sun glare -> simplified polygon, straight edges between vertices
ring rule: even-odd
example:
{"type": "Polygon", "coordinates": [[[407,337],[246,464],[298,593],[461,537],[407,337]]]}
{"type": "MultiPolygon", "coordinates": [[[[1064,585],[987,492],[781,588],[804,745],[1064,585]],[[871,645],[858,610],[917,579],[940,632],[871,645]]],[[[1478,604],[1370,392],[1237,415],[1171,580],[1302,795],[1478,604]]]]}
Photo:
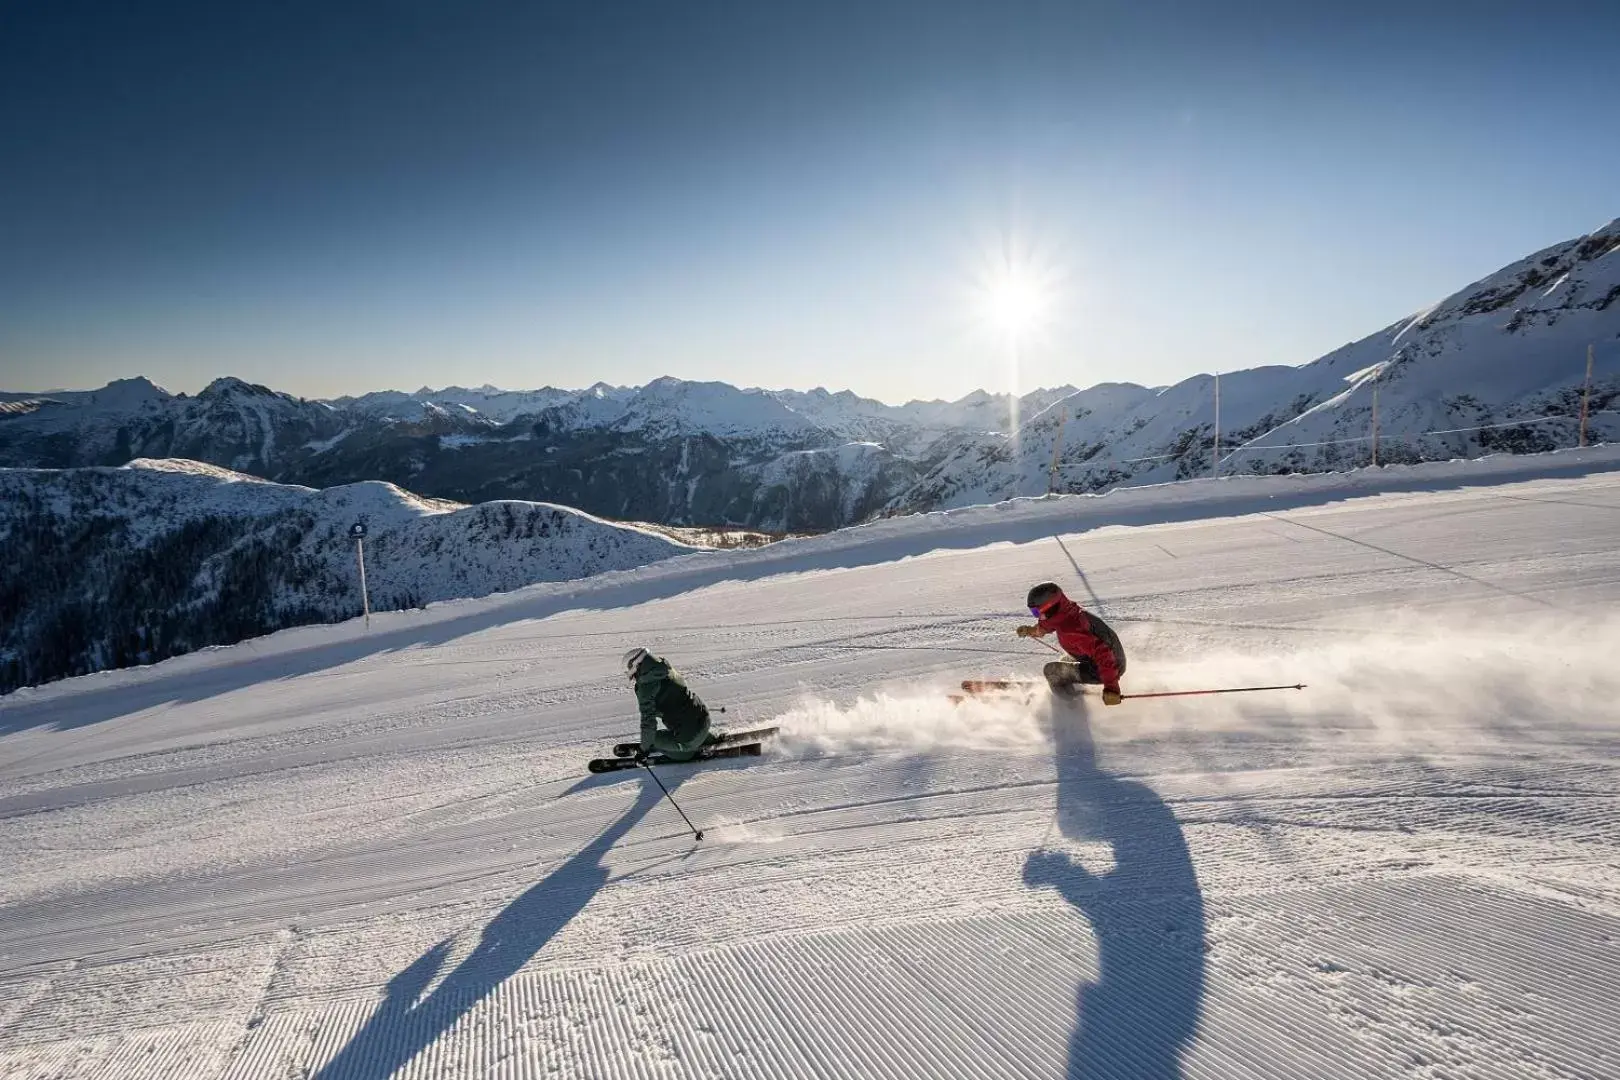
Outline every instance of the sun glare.
{"type": "Polygon", "coordinates": [[[1046,312],[1047,300],[1040,288],[1024,277],[1010,272],[990,284],[986,300],[986,312],[989,319],[998,329],[1012,336],[1018,336],[1033,328],[1046,312]]]}
{"type": "Polygon", "coordinates": [[[1021,396],[1031,389],[1024,385],[1024,360],[1040,350],[1064,319],[1067,276],[1059,263],[1051,258],[1049,244],[1033,245],[1027,238],[1004,232],[982,247],[979,260],[969,280],[970,288],[963,307],[981,331],[994,335],[993,363],[1002,372],[1001,385],[1008,401],[1007,430],[1015,460],[1021,453],[1021,396]]]}
{"type": "Polygon", "coordinates": [[[1045,328],[1054,314],[1058,276],[1055,269],[1035,253],[1017,245],[1004,242],[1002,251],[988,255],[975,276],[974,305],[979,321],[1002,338],[1016,345],[1032,337],[1045,328]]]}

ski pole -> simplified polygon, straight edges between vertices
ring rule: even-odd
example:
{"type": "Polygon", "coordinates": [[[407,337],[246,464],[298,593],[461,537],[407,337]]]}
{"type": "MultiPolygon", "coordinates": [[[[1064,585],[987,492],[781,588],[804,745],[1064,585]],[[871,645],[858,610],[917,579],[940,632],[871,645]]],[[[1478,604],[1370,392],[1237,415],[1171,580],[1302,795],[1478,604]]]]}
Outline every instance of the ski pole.
{"type": "Polygon", "coordinates": [[[1287,685],[1247,687],[1194,690],[1122,694],[1122,699],[1136,699],[1170,697],[1207,695],[1292,689],[1299,690],[1306,688],[1306,684],[1291,684],[1287,685]]]}
{"type": "Polygon", "coordinates": [[[695,840],[700,841],[704,838],[704,833],[695,827],[657,775],[653,770],[650,764],[642,762],[642,766],[650,774],[662,791],[664,796],[678,812],[690,829],[694,832],[695,840]]]}

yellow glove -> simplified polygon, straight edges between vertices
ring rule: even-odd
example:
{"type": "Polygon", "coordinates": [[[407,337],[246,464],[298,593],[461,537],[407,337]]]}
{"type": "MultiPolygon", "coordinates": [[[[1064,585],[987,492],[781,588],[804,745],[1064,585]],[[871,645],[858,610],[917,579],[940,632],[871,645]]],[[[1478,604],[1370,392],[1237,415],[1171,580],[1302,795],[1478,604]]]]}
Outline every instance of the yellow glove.
{"type": "Polygon", "coordinates": [[[1105,705],[1110,706],[1118,705],[1123,701],[1123,697],[1119,690],[1115,689],[1114,690],[1104,689],[1102,696],[1105,705]]]}
{"type": "Polygon", "coordinates": [[[1042,636],[1042,632],[1038,625],[1021,625],[1016,628],[1016,636],[1023,638],[1038,638],[1042,636]]]}

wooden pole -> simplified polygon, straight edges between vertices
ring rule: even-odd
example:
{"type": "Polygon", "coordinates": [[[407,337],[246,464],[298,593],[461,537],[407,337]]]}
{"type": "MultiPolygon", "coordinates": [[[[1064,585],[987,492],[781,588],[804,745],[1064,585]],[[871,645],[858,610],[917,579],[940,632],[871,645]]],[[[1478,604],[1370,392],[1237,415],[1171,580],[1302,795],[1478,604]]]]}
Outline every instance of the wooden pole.
{"type": "Polygon", "coordinates": [[[1063,408],[1060,414],[1060,420],[1054,440],[1053,451],[1049,474],[1048,494],[1054,494],[1056,490],[1057,476],[1065,429],[1068,417],[1067,409],[1063,408]]]}
{"type": "Polygon", "coordinates": [[[1378,467],[1379,428],[1378,421],[1378,381],[1375,375],[1372,390],[1372,466],[1378,467]]]}
{"type": "Polygon", "coordinates": [[[1589,343],[1587,357],[1587,362],[1580,417],[1579,446],[1583,448],[1587,446],[1587,429],[1589,410],[1590,387],[1593,365],[1594,348],[1593,344],[1589,343]]]}
{"type": "Polygon", "coordinates": [[[363,538],[357,538],[357,558],[362,595],[365,626],[369,629],[369,598],[367,590],[365,568],[363,552],[363,538]]]}

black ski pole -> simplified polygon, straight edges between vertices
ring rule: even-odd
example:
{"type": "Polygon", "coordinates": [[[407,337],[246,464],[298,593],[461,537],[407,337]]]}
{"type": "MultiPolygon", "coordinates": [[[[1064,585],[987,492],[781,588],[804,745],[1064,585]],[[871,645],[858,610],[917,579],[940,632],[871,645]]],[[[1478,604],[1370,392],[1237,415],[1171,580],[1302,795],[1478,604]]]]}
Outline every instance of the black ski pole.
{"type": "Polygon", "coordinates": [[[701,841],[705,834],[695,827],[657,775],[646,761],[642,761],[642,765],[652,777],[660,788],[665,798],[669,800],[688,826],[694,832],[696,841],[701,841]]]}

